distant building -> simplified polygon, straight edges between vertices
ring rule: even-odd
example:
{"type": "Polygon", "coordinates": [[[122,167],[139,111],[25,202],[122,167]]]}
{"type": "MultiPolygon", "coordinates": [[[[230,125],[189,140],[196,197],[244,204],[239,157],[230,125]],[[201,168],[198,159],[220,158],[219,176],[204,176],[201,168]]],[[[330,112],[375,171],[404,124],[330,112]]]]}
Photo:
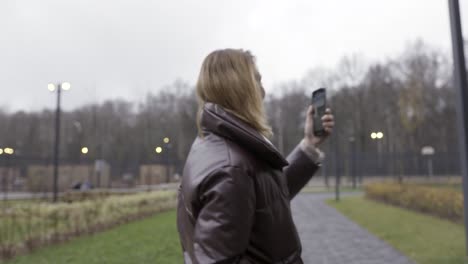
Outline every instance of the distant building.
{"type": "Polygon", "coordinates": [[[158,164],[148,164],[146,165],[141,165],[139,169],[139,176],[138,185],[154,185],[164,183],[170,182],[174,182],[175,180],[174,174],[175,170],[174,166],[169,166],[158,164]],[[169,180],[168,178],[169,175],[169,180]]]}
{"type": "Polygon", "coordinates": [[[20,170],[18,168],[8,167],[0,167],[0,192],[7,191],[22,191],[24,179],[21,176],[20,170]]]}
{"type": "MultiPolygon", "coordinates": [[[[58,187],[59,191],[64,191],[79,183],[89,182],[93,188],[105,188],[110,186],[110,168],[108,164],[100,164],[99,166],[100,174],[95,165],[60,165],[58,172],[58,187]]],[[[53,171],[54,167],[51,165],[32,165],[27,167],[26,187],[28,191],[37,192],[49,192],[53,191],[53,171]]]]}

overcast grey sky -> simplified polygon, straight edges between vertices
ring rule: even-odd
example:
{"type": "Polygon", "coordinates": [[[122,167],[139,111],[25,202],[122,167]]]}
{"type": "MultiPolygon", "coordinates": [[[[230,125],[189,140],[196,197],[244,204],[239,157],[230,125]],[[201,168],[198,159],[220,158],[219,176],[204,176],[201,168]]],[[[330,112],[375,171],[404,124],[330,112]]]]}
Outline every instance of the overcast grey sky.
{"type": "MultiPolygon", "coordinates": [[[[54,106],[55,98],[47,89],[48,82],[69,81],[73,88],[63,96],[63,105],[68,109],[87,103],[112,98],[122,98],[130,100],[141,100],[148,91],[155,91],[179,78],[194,84],[203,58],[212,50],[227,47],[249,49],[256,55],[267,92],[273,92],[275,84],[294,79],[300,79],[309,69],[317,67],[333,67],[342,56],[357,53],[364,55],[370,61],[382,59],[400,53],[409,42],[420,38],[432,46],[443,49],[451,54],[448,8],[446,0],[290,0],[286,1],[260,0],[172,0],[164,1],[152,0],[0,0],[0,103],[2,108],[12,111],[20,109],[35,110],[54,106]]],[[[468,2],[461,0],[462,14],[468,15],[468,2]]],[[[468,31],[468,26],[466,17],[463,24],[465,37],[468,31]]]]}

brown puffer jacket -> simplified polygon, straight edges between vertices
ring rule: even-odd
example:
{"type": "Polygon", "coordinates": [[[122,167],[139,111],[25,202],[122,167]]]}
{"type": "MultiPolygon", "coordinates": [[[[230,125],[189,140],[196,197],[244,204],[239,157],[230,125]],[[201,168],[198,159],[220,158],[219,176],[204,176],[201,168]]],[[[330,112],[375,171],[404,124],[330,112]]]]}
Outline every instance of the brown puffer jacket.
{"type": "Polygon", "coordinates": [[[303,263],[301,257],[301,244],[291,214],[290,201],[310,179],[318,167],[299,147],[295,148],[286,160],[264,137],[238,118],[215,104],[205,103],[201,122],[204,138],[197,138],[193,144],[186,162],[178,197],[177,224],[186,264],[235,263],[269,263],[294,264],[303,263]]]}

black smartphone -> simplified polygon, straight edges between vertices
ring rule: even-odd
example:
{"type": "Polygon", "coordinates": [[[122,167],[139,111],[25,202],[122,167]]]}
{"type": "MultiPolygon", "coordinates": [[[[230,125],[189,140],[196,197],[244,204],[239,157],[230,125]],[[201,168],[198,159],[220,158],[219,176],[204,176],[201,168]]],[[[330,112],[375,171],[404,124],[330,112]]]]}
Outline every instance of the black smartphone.
{"type": "Polygon", "coordinates": [[[318,137],[323,137],[326,133],[322,124],[322,120],[321,119],[325,113],[326,109],[326,88],[319,88],[312,93],[312,105],[314,106],[315,110],[313,120],[314,118],[313,124],[314,122],[314,135],[318,137]]]}

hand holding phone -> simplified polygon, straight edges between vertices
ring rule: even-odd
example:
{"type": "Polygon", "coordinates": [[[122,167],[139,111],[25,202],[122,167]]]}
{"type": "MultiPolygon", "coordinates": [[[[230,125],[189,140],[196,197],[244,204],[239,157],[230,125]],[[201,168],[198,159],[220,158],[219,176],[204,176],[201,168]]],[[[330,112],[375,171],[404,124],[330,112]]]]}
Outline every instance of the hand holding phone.
{"type": "Polygon", "coordinates": [[[305,143],[313,146],[317,146],[324,142],[332,132],[334,127],[334,117],[331,111],[331,109],[327,108],[326,92],[326,88],[321,88],[313,92],[312,97],[312,105],[308,107],[304,130],[304,141],[305,143]]]}

